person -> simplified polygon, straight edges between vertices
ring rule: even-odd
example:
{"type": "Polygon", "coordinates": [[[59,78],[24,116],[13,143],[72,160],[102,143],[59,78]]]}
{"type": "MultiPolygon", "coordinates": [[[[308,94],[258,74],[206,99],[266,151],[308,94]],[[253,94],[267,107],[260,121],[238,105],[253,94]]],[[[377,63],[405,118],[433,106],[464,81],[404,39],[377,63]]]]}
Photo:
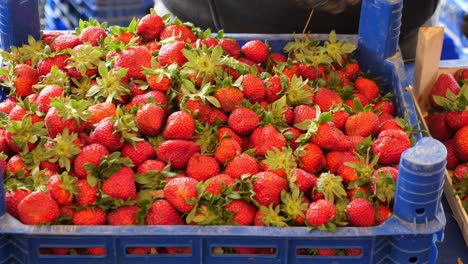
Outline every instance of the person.
{"type": "MultiPolygon", "coordinates": [[[[359,26],[359,20],[361,8],[361,0],[241,0],[231,1],[209,0],[159,0],[156,5],[156,12],[171,13],[184,21],[190,21],[202,29],[210,28],[215,31],[222,29],[228,33],[299,33],[303,31],[312,8],[314,9],[313,17],[305,31],[315,33],[328,33],[334,30],[339,34],[357,34],[359,26]]],[[[400,47],[404,60],[414,59],[415,55],[418,27],[423,26],[431,26],[437,23],[436,11],[440,0],[403,0],[402,21],[400,36],[400,47]]]]}

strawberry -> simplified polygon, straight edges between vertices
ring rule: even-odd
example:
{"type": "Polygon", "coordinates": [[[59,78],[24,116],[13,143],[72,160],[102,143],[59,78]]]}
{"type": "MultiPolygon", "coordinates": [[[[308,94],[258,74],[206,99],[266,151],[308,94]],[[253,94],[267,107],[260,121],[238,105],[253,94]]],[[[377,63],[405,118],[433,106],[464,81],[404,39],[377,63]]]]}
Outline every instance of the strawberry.
{"type": "Polygon", "coordinates": [[[306,219],[308,224],[312,226],[317,227],[325,225],[330,221],[334,220],[336,216],[336,208],[334,204],[328,200],[323,199],[310,203],[310,204],[306,213],[306,219]]]}
{"type": "Polygon", "coordinates": [[[330,110],[333,106],[338,105],[343,103],[343,99],[341,98],[339,94],[334,91],[327,88],[319,88],[315,94],[314,97],[314,102],[319,106],[321,111],[324,112],[330,110]]]}
{"type": "Polygon", "coordinates": [[[98,197],[97,198],[98,193],[98,189],[97,185],[95,186],[91,186],[86,179],[81,179],[76,181],[75,185],[77,189],[76,196],[76,204],[82,206],[90,206],[94,204],[98,197]]]}
{"type": "Polygon", "coordinates": [[[55,201],[48,193],[40,191],[33,191],[20,202],[17,207],[18,211],[19,218],[23,224],[30,225],[49,224],[53,222],[58,218],[60,212],[59,206],[55,201]]]}
{"type": "Polygon", "coordinates": [[[210,104],[201,102],[201,100],[199,99],[189,99],[182,104],[184,105],[180,107],[183,109],[187,109],[193,116],[196,112],[197,118],[200,122],[207,122],[210,120],[210,116],[212,111],[210,104]]]}
{"type": "Polygon", "coordinates": [[[220,39],[218,43],[222,48],[226,54],[234,58],[238,58],[240,56],[241,50],[239,43],[235,40],[230,38],[222,38],[224,39],[220,39]]]}
{"type": "Polygon", "coordinates": [[[411,143],[407,134],[401,130],[390,129],[388,130],[382,131],[372,145],[372,150],[374,155],[379,155],[379,163],[383,165],[392,165],[397,163],[400,161],[400,157],[403,152],[411,146],[411,143]]]}
{"type": "Polygon", "coordinates": [[[164,130],[162,135],[166,140],[170,139],[174,139],[187,140],[191,139],[195,132],[195,122],[191,114],[184,111],[176,111],[168,116],[164,130]]]}
{"type": "Polygon", "coordinates": [[[376,197],[380,202],[384,203],[389,204],[393,201],[396,187],[396,183],[398,174],[398,170],[396,168],[388,166],[384,166],[374,171],[373,175],[370,179],[369,189],[370,193],[376,197]]]}
{"type": "Polygon", "coordinates": [[[307,65],[306,63],[302,63],[302,62],[298,64],[299,73],[304,79],[308,79],[309,81],[313,81],[317,79],[317,72],[316,67],[312,65],[307,65]]]}
{"type": "Polygon", "coordinates": [[[90,255],[105,255],[106,253],[106,249],[104,248],[99,247],[95,248],[86,248],[87,253],[90,255]]]}
{"type": "Polygon", "coordinates": [[[123,167],[111,175],[108,179],[103,182],[102,187],[102,192],[114,198],[119,199],[125,200],[130,199],[136,199],[136,188],[133,170],[127,167],[123,167]]]}
{"type": "Polygon", "coordinates": [[[263,42],[259,40],[251,40],[242,45],[241,50],[242,54],[248,59],[251,60],[256,63],[261,63],[265,61],[268,57],[268,49],[267,45],[263,42]]]}
{"type": "Polygon", "coordinates": [[[321,171],[325,167],[326,163],[325,155],[320,147],[311,143],[307,143],[300,147],[296,151],[297,155],[300,162],[299,167],[310,173],[315,173],[321,171]]]}
{"type": "Polygon", "coordinates": [[[231,159],[226,165],[224,174],[225,173],[233,178],[241,178],[242,175],[253,175],[259,172],[259,166],[255,158],[245,153],[243,153],[231,159]]]}
{"type": "Polygon", "coordinates": [[[170,25],[166,27],[160,32],[160,40],[162,40],[170,38],[175,38],[175,40],[191,43],[195,42],[197,38],[194,34],[190,28],[184,25],[170,25]]]}
{"type": "Polygon", "coordinates": [[[51,106],[48,111],[44,119],[47,130],[50,137],[54,137],[58,134],[60,134],[67,128],[69,132],[82,132],[85,127],[85,122],[90,113],[87,111],[88,103],[83,100],[78,100],[67,98],[56,98],[52,100],[51,106]]]}
{"type": "Polygon", "coordinates": [[[348,137],[344,135],[342,131],[341,131],[335,127],[334,123],[330,122],[326,122],[328,123],[323,123],[319,124],[318,128],[315,135],[311,139],[312,142],[317,145],[324,149],[328,150],[345,151],[350,150],[351,146],[351,141],[348,137]]]}
{"type": "Polygon", "coordinates": [[[108,155],[109,152],[103,145],[94,143],[95,144],[90,144],[82,148],[81,152],[77,156],[74,160],[73,165],[74,174],[80,179],[86,178],[87,174],[87,170],[85,169],[85,165],[89,163],[97,166],[100,162],[103,157],[108,155]]]}
{"type": "Polygon", "coordinates": [[[190,141],[182,140],[168,140],[160,144],[157,150],[157,155],[158,159],[165,163],[171,162],[171,168],[178,169],[182,169],[186,167],[191,156],[196,153],[200,152],[200,147],[195,143],[190,141]]]}
{"type": "Polygon", "coordinates": [[[328,151],[326,158],[328,169],[330,172],[335,174],[338,173],[339,168],[346,162],[358,162],[358,160],[356,156],[351,152],[347,151],[330,151],[329,153],[328,151]]]}
{"type": "Polygon", "coordinates": [[[237,224],[243,226],[247,226],[252,225],[257,210],[256,210],[255,206],[254,206],[243,200],[233,200],[231,203],[227,204],[224,208],[225,211],[232,213],[233,217],[232,216],[232,221],[237,224]]]}
{"type": "Polygon", "coordinates": [[[229,116],[228,123],[231,129],[239,135],[243,136],[251,134],[253,130],[257,127],[260,122],[260,119],[256,113],[252,110],[242,107],[240,107],[233,110],[229,116]]]}
{"type": "Polygon", "coordinates": [[[15,154],[17,155],[14,155],[8,159],[6,167],[6,171],[13,175],[16,175],[21,172],[23,173],[24,177],[28,177],[29,176],[31,172],[27,167],[25,163],[22,159],[22,158],[19,154],[15,154]]]}
{"type": "Polygon", "coordinates": [[[179,214],[172,204],[165,200],[161,199],[153,202],[146,216],[145,223],[148,225],[183,225],[184,223],[179,214]]]}
{"type": "Polygon", "coordinates": [[[144,105],[150,102],[151,104],[150,99],[154,99],[154,103],[155,103],[161,107],[161,108],[166,109],[166,108],[168,104],[168,100],[165,94],[159,91],[150,91],[144,94],[136,96],[131,99],[130,106],[139,106],[144,105]]]}
{"type": "Polygon", "coordinates": [[[52,54],[52,55],[43,59],[39,61],[36,67],[37,70],[40,76],[45,76],[50,73],[53,66],[55,66],[60,70],[64,72],[66,72],[67,60],[69,59],[70,55],[65,54],[57,55],[52,54]]]}
{"type": "Polygon", "coordinates": [[[376,102],[372,108],[374,112],[378,114],[387,113],[391,115],[391,116],[395,116],[395,106],[393,102],[389,100],[381,100],[377,102],[376,102]]]}
{"type": "Polygon", "coordinates": [[[51,102],[51,98],[60,97],[64,96],[65,92],[62,86],[56,85],[48,85],[41,90],[37,99],[37,109],[42,112],[47,113],[50,107],[51,102]]]}
{"type": "Polygon", "coordinates": [[[352,63],[348,63],[345,67],[344,70],[346,77],[350,79],[354,79],[359,75],[361,70],[359,64],[356,62],[350,62],[352,63]]]}
{"type": "Polygon", "coordinates": [[[123,147],[124,143],[120,133],[115,129],[115,124],[111,117],[107,117],[98,122],[94,130],[90,134],[88,139],[90,144],[94,143],[103,145],[107,149],[112,152],[119,150],[123,147]]]}
{"type": "Polygon", "coordinates": [[[172,42],[162,45],[158,54],[159,63],[163,66],[169,65],[175,63],[180,67],[187,61],[186,57],[183,55],[182,50],[186,49],[186,45],[184,42],[180,41],[174,41],[176,42],[172,42]]]}
{"type": "Polygon", "coordinates": [[[132,144],[128,143],[125,143],[122,149],[122,156],[130,158],[130,159],[136,168],[137,167],[142,163],[147,160],[152,159],[156,157],[156,152],[152,145],[146,140],[140,140],[142,141],[137,141],[132,144]]]}
{"type": "Polygon", "coordinates": [[[314,120],[316,117],[316,112],[315,108],[309,105],[298,105],[293,109],[294,117],[293,124],[298,124],[303,122],[307,120],[314,120]]]}
{"type": "Polygon", "coordinates": [[[207,182],[206,189],[205,187],[205,192],[210,193],[214,195],[219,195],[223,192],[223,188],[227,188],[235,183],[234,179],[230,176],[226,174],[219,174],[215,176],[210,178],[207,182]]]}
{"type": "Polygon", "coordinates": [[[88,107],[88,111],[90,112],[90,115],[87,120],[91,125],[95,125],[103,119],[107,117],[116,117],[116,112],[117,110],[115,105],[111,102],[104,102],[102,103],[97,103],[92,105],[88,107]]]}
{"type": "Polygon", "coordinates": [[[41,36],[41,40],[47,45],[50,45],[54,39],[60,35],[65,34],[64,32],[60,31],[49,31],[47,32],[43,32],[41,36]]]}
{"type": "Polygon", "coordinates": [[[160,107],[154,104],[146,104],[139,108],[136,114],[135,120],[139,131],[144,135],[149,136],[155,136],[159,134],[163,125],[165,118],[165,111],[160,107]]]}
{"type": "Polygon", "coordinates": [[[452,139],[442,142],[446,148],[447,150],[447,163],[446,168],[452,170],[460,163],[460,161],[457,156],[455,152],[454,145],[454,139],[452,139]]]}
{"type": "Polygon", "coordinates": [[[459,163],[461,164],[457,165],[453,172],[452,178],[454,183],[457,184],[461,183],[466,179],[468,178],[468,164],[466,163],[459,163]]]}
{"type": "Polygon", "coordinates": [[[345,125],[350,115],[349,114],[349,113],[344,110],[339,110],[332,113],[333,120],[332,121],[339,130],[344,131],[345,125]]]}
{"type": "Polygon", "coordinates": [[[231,138],[235,140],[241,145],[243,144],[243,141],[241,137],[234,132],[231,128],[227,127],[223,127],[218,129],[217,140],[220,141],[224,138],[231,138]]]}
{"type": "Polygon", "coordinates": [[[306,193],[310,191],[312,189],[316,187],[317,179],[314,175],[302,169],[297,168],[292,170],[291,171],[291,179],[294,179],[293,183],[298,186],[300,191],[306,193]]]}
{"type": "Polygon", "coordinates": [[[429,101],[432,106],[436,109],[442,109],[442,106],[437,103],[435,98],[438,96],[445,98],[447,97],[448,91],[449,91],[457,96],[460,92],[460,86],[452,75],[448,73],[443,73],[438,76],[436,81],[431,88],[430,92],[429,93],[429,101]]]}
{"type": "Polygon", "coordinates": [[[239,153],[243,150],[237,141],[231,138],[223,138],[219,143],[215,151],[214,156],[219,163],[223,164],[227,161],[233,158],[239,153]]]}
{"type": "Polygon", "coordinates": [[[18,204],[33,191],[30,190],[25,188],[19,188],[5,192],[5,199],[6,209],[9,214],[16,218],[19,218],[18,211],[18,204]]]}
{"type": "Polygon", "coordinates": [[[288,182],[285,178],[281,177],[274,173],[270,172],[259,172],[253,176],[252,185],[253,183],[253,190],[256,194],[252,198],[261,205],[268,207],[271,203],[274,206],[280,203],[281,199],[281,190],[289,191],[288,182]]]}
{"type": "Polygon", "coordinates": [[[273,103],[281,97],[282,87],[281,79],[279,75],[274,75],[274,76],[266,78],[265,81],[265,98],[269,103],[273,103]]]}
{"type": "Polygon", "coordinates": [[[464,126],[455,133],[454,140],[454,149],[455,153],[459,159],[459,160],[463,162],[467,162],[468,160],[468,126],[464,126]]]}
{"type": "Polygon", "coordinates": [[[222,110],[227,113],[232,112],[235,108],[237,106],[241,104],[244,99],[244,95],[242,91],[237,88],[233,87],[223,87],[219,89],[213,94],[215,98],[219,101],[222,110]]]}
{"type": "Polygon", "coordinates": [[[335,256],[338,254],[335,251],[335,250],[327,248],[320,248],[318,249],[317,250],[317,255],[320,256],[335,256]]]}
{"type": "Polygon", "coordinates": [[[390,209],[387,206],[380,204],[379,205],[375,211],[375,224],[378,225],[379,225],[389,218],[391,215],[392,214],[390,209]]]}
{"type": "Polygon", "coordinates": [[[107,35],[106,31],[102,28],[98,26],[89,26],[82,29],[79,35],[81,42],[86,43],[84,42],[89,42],[90,44],[94,46],[98,46],[99,44],[107,35]]]}
{"type": "Polygon", "coordinates": [[[427,125],[432,137],[441,141],[444,141],[449,139],[453,137],[453,135],[454,131],[448,126],[447,121],[447,112],[441,112],[439,113],[433,113],[426,116],[425,119],[427,125]]]}
{"type": "Polygon", "coordinates": [[[32,94],[33,92],[32,86],[39,82],[39,72],[34,68],[26,64],[17,64],[14,69],[15,76],[13,82],[14,87],[13,90],[15,96],[20,97],[25,97],[32,94]]]}
{"type": "Polygon", "coordinates": [[[162,19],[159,15],[155,14],[145,14],[139,21],[136,29],[136,33],[145,41],[151,41],[157,39],[159,36],[164,27],[164,23],[162,19]]]}
{"type": "Polygon", "coordinates": [[[366,106],[370,104],[369,99],[366,98],[364,94],[360,93],[354,93],[350,96],[352,97],[344,102],[344,103],[352,109],[352,110],[357,111],[354,100],[357,100],[362,106],[366,106]]]}
{"type": "Polygon", "coordinates": [[[245,74],[243,77],[242,84],[244,97],[250,101],[252,103],[254,103],[259,102],[263,100],[265,96],[265,87],[263,82],[258,76],[251,74],[245,74]]]}
{"type": "Polygon", "coordinates": [[[209,48],[212,47],[214,47],[218,45],[218,40],[212,37],[206,37],[202,39],[201,38],[200,44],[203,46],[204,45],[209,48]]]}
{"type": "Polygon", "coordinates": [[[142,46],[133,46],[125,50],[120,53],[117,57],[115,61],[114,68],[118,69],[123,68],[129,69],[128,70],[125,78],[132,79],[145,80],[146,76],[143,72],[143,68],[151,68],[151,61],[152,55],[146,47],[142,46]]]}
{"type": "Polygon", "coordinates": [[[7,98],[1,102],[0,103],[0,112],[5,114],[9,114],[12,109],[16,106],[18,102],[16,98],[17,97],[9,97],[7,98]]]}
{"type": "Polygon", "coordinates": [[[220,170],[218,162],[216,159],[210,156],[198,154],[195,154],[189,159],[186,171],[187,176],[191,177],[199,181],[204,181],[220,173],[220,170]]]}
{"type": "Polygon", "coordinates": [[[77,35],[71,34],[62,34],[53,39],[50,45],[51,50],[56,52],[58,51],[62,51],[66,49],[72,49],[76,46],[80,44],[81,44],[81,40],[77,35]]]}
{"type": "Polygon", "coordinates": [[[106,212],[100,208],[98,207],[90,207],[82,210],[76,211],[73,216],[72,221],[74,225],[104,225],[106,222],[106,212]]]}
{"type": "Polygon", "coordinates": [[[110,225],[136,225],[137,223],[137,214],[140,208],[138,206],[130,205],[128,206],[123,206],[111,212],[107,215],[107,223],[110,225]]]}
{"type": "Polygon", "coordinates": [[[363,94],[367,99],[372,100],[376,99],[379,95],[380,93],[379,88],[376,83],[372,80],[364,77],[360,77],[358,78],[357,78],[354,84],[354,88],[359,92],[363,94]]]}
{"type": "Polygon", "coordinates": [[[345,124],[345,133],[350,136],[359,136],[366,137],[372,135],[376,133],[379,126],[379,117],[375,113],[371,112],[358,112],[357,114],[350,116],[347,120],[345,124]]]}
{"type": "Polygon", "coordinates": [[[446,120],[447,124],[452,130],[456,131],[460,129],[465,126],[468,126],[468,110],[463,110],[465,111],[452,111],[446,112],[446,120]]]}
{"type": "Polygon", "coordinates": [[[55,174],[50,177],[46,185],[49,193],[52,198],[60,205],[69,205],[73,203],[73,196],[77,191],[75,186],[76,178],[71,176],[66,172],[59,175],[55,174]]]}
{"type": "Polygon", "coordinates": [[[138,166],[137,171],[138,174],[143,174],[147,173],[151,171],[159,171],[157,172],[163,171],[166,165],[162,162],[158,160],[146,160],[138,166]]]}
{"type": "Polygon", "coordinates": [[[362,186],[357,187],[359,188],[348,189],[347,192],[347,197],[350,201],[354,200],[358,198],[364,198],[368,197],[368,192],[366,188],[362,186]]]}
{"type": "Polygon", "coordinates": [[[198,182],[196,179],[188,177],[181,177],[179,178],[174,178],[168,181],[163,190],[164,191],[164,195],[168,202],[170,202],[179,212],[186,213],[190,212],[194,208],[194,203],[188,201],[192,199],[197,199],[198,193],[197,186],[198,182]]]}
{"type": "Polygon", "coordinates": [[[279,133],[276,128],[269,124],[263,127],[258,127],[254,130],[250,136],[251,144],[255,150],[255,154],[261,156],[265,156],[268,150],[273,150],[274,148],[281,149],[286,146],[286,140],[283,134],[279,133]]]}
{"type": "Polygon", "coordinates": [[[363,198],[357,198],[349,203],[346,207],[346,215],[350,225],[355,226],[362,227],[373,226],[375,223],[375,209],[370,201],[363,198]]]}
{"type": "Polygon", "coordinates": [[[462,84],[468,80],[468,68],[463,68],[458,70],[453,74],[453,75],[456,80],[457,80],[460,85],[460,86],[464,85],[462,84]]]}

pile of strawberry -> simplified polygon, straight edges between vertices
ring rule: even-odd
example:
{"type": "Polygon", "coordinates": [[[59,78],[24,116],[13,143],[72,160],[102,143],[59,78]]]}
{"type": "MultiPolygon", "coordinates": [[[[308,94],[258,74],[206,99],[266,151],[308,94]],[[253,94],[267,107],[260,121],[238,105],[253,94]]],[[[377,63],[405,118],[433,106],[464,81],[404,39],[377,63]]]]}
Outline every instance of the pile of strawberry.
{"type": "Polygon", "coordinates": [[[10,96],[0,104],[4,125],[0,130],[0,149],[8,212],[25,224],[122,225],[216,225],[301,226],[332,230],[338,226],[371,226],[380,224],[391,215],[400,154],[412,145],[410,138],[412,131],[404,119],[395,117],[395,107],[390,95],[381,96],[382,89],[368,73],[363,73],[353,55],[355,45],[337,39],[333,31],[325,42],[300,37],[284,46],[284,53],[272,52],[266,41],[256,40],[239,43],[219,32],[216,36],[189,23],[152,13],[124,27],[81,21],[79,28],[68,34],[61,32],[43,33],[40,40],[30,39],[29,44],[2,53],[4,66],[0,80],[10,96]]]}
{"type": "Polygon", "coordinates": [[[429,130],[432,136],[445,144],[448,153],[446,168],[453,172],[452,175],[453,186],[455,191],[460,197],[463,202],[464,209],[468,212],[468,68],[460,69],[453,74],[445,73],[440,74],[429,92],[429,100],[431,108],[425,118],[429,130]]]}

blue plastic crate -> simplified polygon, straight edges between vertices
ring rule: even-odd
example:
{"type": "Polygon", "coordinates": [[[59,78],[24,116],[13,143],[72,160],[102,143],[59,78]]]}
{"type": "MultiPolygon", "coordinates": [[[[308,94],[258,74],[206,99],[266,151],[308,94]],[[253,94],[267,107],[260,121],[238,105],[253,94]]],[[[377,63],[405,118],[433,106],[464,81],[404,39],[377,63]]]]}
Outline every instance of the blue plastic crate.
{"type": "MultiPolygon", "coordinates": [[[[437,256],[436,242],[442,240],[445,223],[445,216],[440,201],[442,190],[446,151],[439,141],[418,136],[418,145],[405,152],[401,163],[393,216],[379,226],[362,228],[356,227],[343,227],[334,232],[325,232],[318,230],[308,231],[306,227],[293,227],[281,228],[269,227],[209,226],[80,226],[25,226],[5,212],[4,193],[0,191],[0,237],[0,263],[195,263],[379,263],[435,263],[437,256]],[[97,256],[83,255],[62,256],[41,254],[40,248],[78,248],[101,247],[106,248],[106,254],[97,256]],[[191,249],[191,253],[174,255],[163,254],[153,255],[129,255],[126,250],[131,247],[187,247],[191,249]],[[358,248],[362,250],[362,254],[358,256],[308,256],[299,254],[298,249],[317,249],[330,248],[337,249],[358,248]],[[273,248],[275,253],[262,255],[226,254],[215,254],[212,249],[219,247],[240,247],[273,248]]],[[[412,95],[403,88],[408,84],[401,55],[397,50],[397,45],[402,5],[401,1],[387,0],[365,0],[363,3],[359,36],[338,36],[358,44],[358,58],[363,71],[369,70],[382,77],[383,84],[394,94],[398,115],[405,113],[409,116],[411,124],[416,124],[418,120],[412,95]]],[[[292,39],[292,35],[237,35],[233,35],[241,43],[253,39],[266,39],[274,51],[280,51],[284,44],[292,39]]],[[[327,39],[326,35],[310,35],[316,39],[327,39]]]]}
{"type": "Polygon", "coordinates": [[[468,39],[464,35],[462,31],[462,27],[464,15],[468,14],[468,2],[463,0],[447,0],[442,2],[440,9],[439,21],[441,25],[445,27],[445,33],[448,41],[444,41],[444,48],[442,56],[446,55],[451,57],[443,58],[444,59],[449,59],[468,58],[468,39]]]}

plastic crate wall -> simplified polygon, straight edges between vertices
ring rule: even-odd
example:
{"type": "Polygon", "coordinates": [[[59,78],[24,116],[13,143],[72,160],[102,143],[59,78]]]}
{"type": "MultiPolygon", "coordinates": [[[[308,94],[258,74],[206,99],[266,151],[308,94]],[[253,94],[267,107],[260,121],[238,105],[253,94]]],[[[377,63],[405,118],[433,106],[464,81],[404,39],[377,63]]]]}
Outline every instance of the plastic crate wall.
{"type": "MultiPolygon", "coordinates": [[[[426,176],[439,173],[438,168],[445,167],[445,163],[439,161],[436,165],[425,166],[423,171],[416,171],[408,178],[400,177],[397,188],[413,185],[430,186],[430,192],[412,187],[407,192],[397,191],[394,210],[395,214],[381,225],[366,228],[350,227],[338,228],[337,232],[308,231],[306,227],[275,228],[271,227],[207,226],[32,226],[23,225],[16,219],[5,212],[4,193],[0,191],[0,240],[0,263],[190,263],[350,263],[435,263],[437,256],[436,242],[442,240],[445,223],[445,217],[440,202],[443,181],[437,181],[430,177],[417,177],[425,173],[426,176]],[[40,248],[73,248],[104,247],[107,253],[99,256],[56,256],[40,254],[40,248]],[[130,247],[191,247],[191,253],[178,255],[128,255],[126,249],[130,247]],[[337,249],[358,248],[362,250],[362,254],[358,256],[307,256],[298,254],[298,249],[315,249],[318,248],[332,248],[337,249]],[[271,255],[215,254],[212,249],[218,247],[238,247],[275,248],[275,253],[271,255]],[[430,184],[418,182],[420,179],[434,181],[430,184]]],[[[394,0],[364,0],[361,18],[360,36],[338,36],[358,44],[358,57],[364,71],[369,70],[383,77],[383,84],[394,94],[398,114],[407,113],[412,124],[416,124],[418,120],[412,95],[404,89],[407,83],[403,62],[395,42],[398,38],[402,3],[394,0]]],[[[291,35],[242,35],[231,35],[242,43],[251,39],[260,39],[267,40],[274,51],[280,51],[284,44],[293,39],[291,35]]],[[[435,153],[442,153],[440,145],[434,145],[430,150],[431,155],[435,153]]],[[[327,39],[325,35],[310,35],[314,39],[327,39]]],[[[419,142],[426,140],[418,136],[419,142]]]]}

